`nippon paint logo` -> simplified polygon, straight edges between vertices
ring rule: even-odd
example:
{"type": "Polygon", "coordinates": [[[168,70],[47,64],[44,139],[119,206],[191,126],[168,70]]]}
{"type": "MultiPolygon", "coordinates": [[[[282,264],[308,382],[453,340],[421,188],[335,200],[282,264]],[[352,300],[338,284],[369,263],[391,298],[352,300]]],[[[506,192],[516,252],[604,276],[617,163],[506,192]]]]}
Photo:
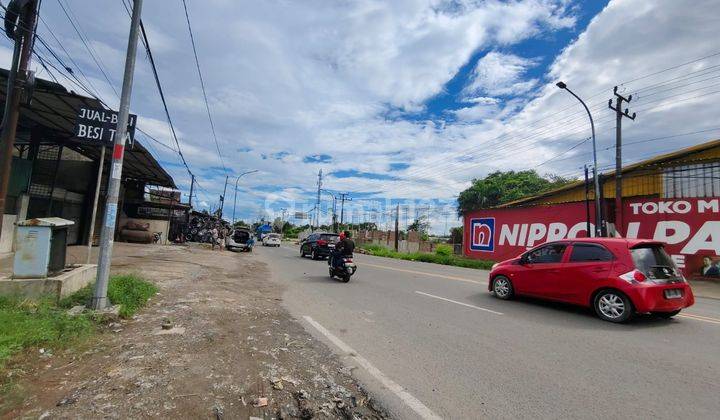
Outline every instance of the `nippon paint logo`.
{"type": "Polygon", "coordinates": [[[470,224],[470,230],[471,236],[470,245],[470,249],[474,251],[488,252],[492,252],[495,250],[494,246],[495,218],[478,218],[476,219],[471,219],[470,224]]]}

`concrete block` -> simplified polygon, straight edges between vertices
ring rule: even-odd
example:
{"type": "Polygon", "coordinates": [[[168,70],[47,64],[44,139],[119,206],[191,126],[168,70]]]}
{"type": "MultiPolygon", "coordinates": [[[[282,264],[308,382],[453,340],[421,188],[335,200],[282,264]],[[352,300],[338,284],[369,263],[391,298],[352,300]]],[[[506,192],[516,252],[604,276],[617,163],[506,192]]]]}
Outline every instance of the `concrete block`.
{"type": "Polygon", "coordinates": [[[17,215],[6,214],[3,218],[2,226],[0,228],[2,232],[0,236],[0,253],[9,253],[13,251],[13,244],[15,236],[15,223],[17,220],[17,215]]]}
{"type": "Polygon", "coordinates": [[[95,281],[97,266],[94,264],[81,264],[65,270],[54,277],[40,278],[25,278],[21,279],[5,278],[0,278],[0,295],[7,296],[14,296],[35,299],[45,296],[53,296],[59,299],[65,297],[95,281]]]}

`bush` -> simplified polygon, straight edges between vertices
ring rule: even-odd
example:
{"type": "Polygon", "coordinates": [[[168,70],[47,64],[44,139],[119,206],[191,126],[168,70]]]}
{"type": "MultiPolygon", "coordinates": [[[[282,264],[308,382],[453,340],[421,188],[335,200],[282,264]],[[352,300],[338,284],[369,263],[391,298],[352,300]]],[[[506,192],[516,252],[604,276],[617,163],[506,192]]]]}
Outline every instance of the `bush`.
{"type": "Polygon", "coordinates": [[[469,268],[489,270],[494,263],[493,261],[479,260],[471,259],[454,255],[452,248],[448,245],[439,245],[434,254],[417,252],[411,253],[402,253],[394,251],[378,245],[370,244],[362,247],[367,251],[374,256],[384,257],[414,261],[416,261],[469,268]]]}
{"type": "Polygon", "coordinates": [[[55,348],[64,347],[76,340],[90,335],[94,329],[93,323],[85,316],[70,316],[62,309],[55,305],[51,299],[46,299],[39,302],[7,298],[0,298],[0,369],[10,356],[24,349],[43,346],[55,348]]]}
{"type": "Polygon", "coordinates": [[[449,256],[453,255],[453,248],[450,246],[441,244],[436,247],[435,252],[437,255],[442,256],[449,256]]]}
{"type": "MultiPolygon", "coordinates": [[[[136,275],[131,274],[112,276],[108,286],[108,297],[111,303],[121,305],[120,312],[120,316],[124,318],[130,318],[139,309],[145,305],[150,298],[157,293],[158,289],[151,283],[136,275]]],[[[93,295],[94,287],[94,283],[61,300],[60,307],[69,308],[76,305],[88,305],[93,295]]]]}

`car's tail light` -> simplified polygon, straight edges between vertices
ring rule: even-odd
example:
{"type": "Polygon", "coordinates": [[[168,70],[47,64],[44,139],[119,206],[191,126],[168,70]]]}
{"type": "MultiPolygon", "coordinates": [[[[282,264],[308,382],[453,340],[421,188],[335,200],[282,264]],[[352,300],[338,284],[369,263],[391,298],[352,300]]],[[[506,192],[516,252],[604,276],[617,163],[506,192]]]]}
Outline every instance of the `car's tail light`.
{"type": "Polygon", "coordinates": [[[634,270],[618,276],[622,279],[630,283],[637,282],[642,282],[646,280],[647,280],[647,276],[639,270],[636,269],[634,270]]]}
{"type": "Polygon", "coordinates": [[[323,240],[318,240],[317,243],[318,245],[323,246],[327,245],[327,241],[323,240]]]}

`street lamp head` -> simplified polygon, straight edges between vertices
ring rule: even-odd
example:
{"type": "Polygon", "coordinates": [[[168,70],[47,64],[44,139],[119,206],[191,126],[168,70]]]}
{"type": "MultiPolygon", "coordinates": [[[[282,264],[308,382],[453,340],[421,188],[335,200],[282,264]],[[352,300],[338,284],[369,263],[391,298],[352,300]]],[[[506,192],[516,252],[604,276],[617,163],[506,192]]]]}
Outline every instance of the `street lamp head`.
{"type": "Polygon", "coordinates": [[[564,82],[560,81],[556,83],[556,86],[561,89],[566,89],[567,87],[567,86],[564,82]]]}

